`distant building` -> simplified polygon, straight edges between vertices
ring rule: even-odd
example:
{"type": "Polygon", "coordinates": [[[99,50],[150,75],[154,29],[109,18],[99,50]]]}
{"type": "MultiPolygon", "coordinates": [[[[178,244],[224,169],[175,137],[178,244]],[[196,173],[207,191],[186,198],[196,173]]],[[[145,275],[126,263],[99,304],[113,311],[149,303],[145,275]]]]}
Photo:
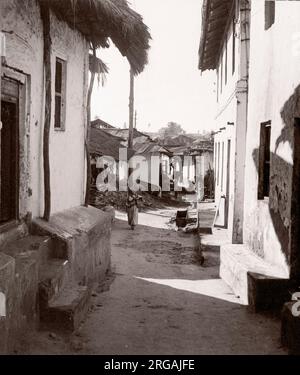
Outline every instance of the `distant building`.
{"type": "Polygon", "coordinates": [[[98,174],[102,172],[105,167],[110,166],[112,167],[111,173],[115,175],[116,181],[126,179],[128,171],[126,167],[125,163],[120,162],[120,151],[126,151],[126,157],[125,161],[129,160],[134,154],[134,150],[129,149],[122,144],[124,140],[109,133],[97,127],[93,124],[90,135],[89,150],[91,159],[92,177],[92,182],[96,183],[97,178],[98,174]]]}
{"type": "Polygon", "coordinates": [[[154,141],[149,140],[141,143],[136,142],[134,145],[135,154],[142,156],[146,159],[147,165],[146,175],[141,176],[141,180],[147,181],[153,186],[149,186],[150,190],[157,190],[157,188],[164,191],[163,179],[165,176],[169,182],[171,178],[170,161],[172,154],[170,150],[154,141]]]}
{"type": "Polygon", "coordinates": [[[159,140],[160,144],[161,144],[167,147],[169,146],[176,147],[176,146],[179,147],[184,145],[188,146],[192,144],[195,139],[187,135],[181,134],[183,135],[180,135],[172,137],[168,136],[164,137],[160,137],[159,140]]]}
{"type": "Polygon", "coordinates": [[[201,138],[195,140],[189,141],[187,145],[175,146],[168,146],[168,149],[173,153],[172,164],[174,169],[173,173],[178,173],[182,167],[182,187],[186,189],[195,189],[198,193],[198,199],[202,200],[205,198],[213,198],[214,193],[212,187],[207,184],[205,178],[209,173],[213,179],[214,158],[213,160],[213,141],[206,141],[201,138]],[[199,186],[195,187],[198,179],[199,186]],[[199,170],[197,170],[197,157],[198,159],[198,166],[199,170]]]}
{"type": "Polygon", "coordinates": [[[92,127],[100,129],[115,129],[115,127],[100,119],[96,119],[91,122],[92,127]]]}
{"type": "Polygon", "coordinates": [[[241,243],[243,239],[244,195],[244,174],[248,96],[249,34],[250,9],[248,1],[218,0],[204,0],[202,15],[202,33],[199,51],[199,68],[203,71],[211,69],[216,70],[217,78],[217,110],[214,135],[215,177],[215,199],[219,208],[220,222],[229,229],[230,235],[234,243],[241,243]]]}
{"type": "MultiPolygon", "coordinates": [[[[140,180],[144,184],[143,189],[151,191],[152,190],[156,191],[162,188],[162,174],[169,174],[170,166],[169,160],[171,153],[168,149],[162,146],[157,142],[152,140],[150,136],[133,128],[133,149],[136,157],[141,156],[145,158],[146,162],[140,170],[141,172],[140,180]],[[154,157],[158,158],[157,162],[154,162],[154,157]],[[152,163],[150,162],[152,157],[152,163]]],[[[122,139],[121,145],[126,147],[128,146],[129,130],[128,128],[122,129],[116,128],[114,129],[108,128],[103,131],[111,135],[122,139]]]]}
{"type": "MultiPolygon", "coordinates": [[[[107,128],[104,130],[111,134],[118,137],[123,138],[123,144],[127,146],[128,144],[129,133],[129,129],[127,128],[123,129],[117,128],[107,128]]],[[[134,128],[133,131],[133,144],[142,142],[147,141],[147,142],[151,140],[151,138],[147,135],[146,134],[141,132],[134,128]]]]}

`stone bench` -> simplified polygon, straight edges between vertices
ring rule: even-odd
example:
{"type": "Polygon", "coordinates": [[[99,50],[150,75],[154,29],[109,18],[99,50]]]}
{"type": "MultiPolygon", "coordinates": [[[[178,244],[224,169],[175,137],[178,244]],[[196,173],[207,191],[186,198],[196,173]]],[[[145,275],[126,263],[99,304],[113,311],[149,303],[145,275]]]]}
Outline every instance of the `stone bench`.
{"type": "Polygon", "coordinates": [[[262,310],[272,308],[272,301],[280,300],[272,297],[280,290],[282,295],[282,290],[288,291],[289,281],[288,277],[281,268],[266,262],[251,251],[246,245],[227,244],[220,247],[220,276],[232,289],[235,295],[239,297],[242,304],[249,305],[256,311],[260,309],[262,310]],[[266,302],[264,307],[264,298],[266,302]]]}

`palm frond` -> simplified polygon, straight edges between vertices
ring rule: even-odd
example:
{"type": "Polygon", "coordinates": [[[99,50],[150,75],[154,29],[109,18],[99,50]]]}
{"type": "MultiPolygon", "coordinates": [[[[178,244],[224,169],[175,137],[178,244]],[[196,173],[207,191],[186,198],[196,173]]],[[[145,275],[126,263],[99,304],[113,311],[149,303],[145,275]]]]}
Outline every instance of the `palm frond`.
{"type": "Polygon", "coordinates": [[[102,85],[103,87],[106,81],[107,75],[109,73],[109,69],[107,65],[99,58],[91,54],[89,54],[89,69],[91,73],[95,73],[97,77],[98,83],[99,86],[101,82],[101,84],[102,85]]]}

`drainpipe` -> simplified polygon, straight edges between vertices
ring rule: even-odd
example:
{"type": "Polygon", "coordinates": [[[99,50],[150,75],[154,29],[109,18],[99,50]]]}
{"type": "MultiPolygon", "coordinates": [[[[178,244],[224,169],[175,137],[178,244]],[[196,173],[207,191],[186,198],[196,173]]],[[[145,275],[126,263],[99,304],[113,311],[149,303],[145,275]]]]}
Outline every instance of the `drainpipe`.
{"type": "Polygon", "coordinates": [[[44,213],[43,218],[45,221],[49,221],[51,213],[51,183],[50,158],[49,151],[51,119],[52,107],[52,83],[51,60],[52,45],[51,34],[51,21],[50,10],[48,4],[41,4],[41,14],[43,25],[43,40],[44,44],[43,51],[45,83],[45,107],[43,141],[43,157],[44,179],[44,213]]]}
{"type": "Polygon", "coordinates": [[[249,55],[250,35],[249,31],[250,21],[250,13],[251,9],[249,0],[242,0],[240,4],[240,51],[239,74],[239,79],[236,86],[237,112],[235,142],[236,146],[235,169],[234,204],[234,210],[233,225],[232,242],[235,244],[243,244],[244,200],[245,176],[246,137],[247,131],[248,98],[248,87],[249,65],[249,55]]]}

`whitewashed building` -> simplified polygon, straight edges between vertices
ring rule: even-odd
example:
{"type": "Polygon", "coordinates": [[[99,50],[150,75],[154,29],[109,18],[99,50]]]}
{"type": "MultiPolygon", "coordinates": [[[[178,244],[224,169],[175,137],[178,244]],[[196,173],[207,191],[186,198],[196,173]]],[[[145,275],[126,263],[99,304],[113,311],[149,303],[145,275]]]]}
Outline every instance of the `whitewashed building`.
{"type": "MultiPolygon", "coordinates": [[[[113,0],[109,3],[97,0],[92,3],[82,0],[74,2],[59,0],[0,0],[1,69],[0,190],[0,353],[10,352],[25,329],[33,329],[38,325],[53,325],[71,331],[75,329],[87,312],[92,283],[102,279],[110,266],[110,245],[111,215],[85,204],[87,167],[88,122],[90,48],[108,47],[107,38],[111,36],[118,48],[128,60],[134,73],[141,73],[147,61],[147,52],[150,35],[140,16],[126,5],[119,9],[120,4],[113,0]],[[128,16],[135,25],[128,25],[128,16]],[[134,36],[134,49],[132,42],[134,36]]],[[[93,64],[94,72],[97,59],[93,59],[93,64]]]]}
{"type": "Polygon", "coordinates": [[[300,208],[299,203],[300,189],[299,176],[300,106],[300,37],[299,33],[300,5],[299,1],[225,0],[205,0],[203,7],[203,21],[199,66],[201,70],[214,69],[217,73],[217,91],[218,111],[216,119],[215,144],[216,198],[220,202],[219,223],[228,228],[232,244],[221,246],[221,260],[220,275],[229,284],[240,298],[242,303],[249,304],[256,310],[282,306],[290,297],[290,293],[300,281],[300,243],[299,238],[300,208]]]}
{"type": "Polygon", "coordinates": [[[210,69],[216,70],[217,78],[217,107],[214,145],[215,197],[219,212],[218,224],[227,227],[234,243],[243,243],[243,218],[245,138],[247,119],[248,73],[249,47],[249,5],[247,1],[210,0],[204,2],[202,16],[202,33],[199,52],[199,68],[203,71],[210,69]]]}

